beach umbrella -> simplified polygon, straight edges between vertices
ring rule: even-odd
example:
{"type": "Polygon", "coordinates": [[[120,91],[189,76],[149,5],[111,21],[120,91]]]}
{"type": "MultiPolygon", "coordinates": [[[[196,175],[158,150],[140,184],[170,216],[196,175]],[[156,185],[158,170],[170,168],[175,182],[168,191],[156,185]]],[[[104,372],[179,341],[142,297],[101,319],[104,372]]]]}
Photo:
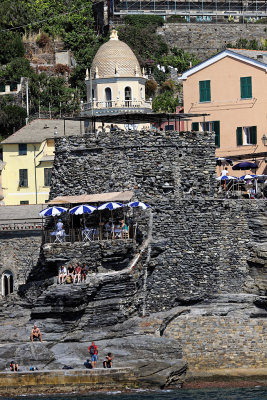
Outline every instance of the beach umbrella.
{"type": "Polygon", "coordinates": [[[259,166],[255,163],[249,162],[242,162],[237,164],[232,167],[232,170],[240,170],[257,169],[258,167],[259,166]]]}
{"type": "Polygon", "coordinates": [[[151,206],[145,203],[137,201],[133,202],[131,202],[127,204],[130,207],[140,207],[144,210],[148,208],[152,208],[151,206]]]}
{"type": "Polygon", "coordinates": [[[69,212],[70,214],[79,215],[86,214],[90,214],[94,212],[98,208],[88,205],[79,205],[81,206],[76,206],[70,209],[69,212]]]}
{"type": "Polygon", "coordinates": [[[253,179],[257,178],[257,175],[254,175],[249,174],[242,176],[238,179],[242,180],[253,179]]]}
{"type": "Polygon", "coordinates": [[[231,180],[236,180],[237,178],[233,176],[220,176],[216,178],[218,181],[231,180]]]}
{"type": "Polygon", "coordinates": [[[98,207],[97,209],[99,210],[103,210],[107,209],[111,211],[124,206],[122,203],[114,202],[108,202],[110,203],[105,203],[98,207]]]}
{"type": "MultiPolygon", "coordinates": [[[[110,203],[105,203],[98,207],[97,209],[101,211],[102,210],[107,210],[107,209],[111,211],[111,215],[112,225],[113,223],[113,216],[112,211],[116,209],[124,207],[125,206],[121,203],[117,202],[108,202],[110,203]]],[[[100,215],[100,222],[101,220],[101,213],[100,215]]]]}
{"type": "Polygon", "coordinates": [[[68,210],[68,209],[63,207],[59,207],[53,206],[54,207],[49,207],[41,211],[39,214],[41,217],[52,216],[56,216],[60,215],[68,210]]]}

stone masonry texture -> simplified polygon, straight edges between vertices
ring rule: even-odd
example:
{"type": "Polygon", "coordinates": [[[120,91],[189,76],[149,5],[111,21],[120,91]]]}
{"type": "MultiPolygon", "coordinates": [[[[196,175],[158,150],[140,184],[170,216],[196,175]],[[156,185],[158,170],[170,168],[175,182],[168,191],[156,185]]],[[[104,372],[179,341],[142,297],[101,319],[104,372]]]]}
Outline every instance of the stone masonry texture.
{"type": "MultiPolygon", "coordinates": [[[[78,353],[82,358],[82,346],[90,334],[104,348],[116,352],[119,364],[127,348],[131,359],[135,361],[135,348],[146,342],[146,348],[139,349],[143,359],[150,359],[161,339],[160,360],[168,347],[169,353],[166,368],[176,359],[188,361],[190,370],[245,367],[249,368],[266,367],[264,348],[266,341],[266,330],[267,200],[225,199],[217,191],[214,134],[206,132],[167,132],[139,131],[117,132],[58,138],[55,145],[55,156],[50,199],[62,195],[74,195],[133,190],[133,200],[146,201],[153,209],[134,210],[131,216],[137,224],[137,239],[82,243],[49,243],[43,244],[38,262],[33,267],[25,285],[21,285],[17,294],[21,308],[28,311],[21,324],[20,336],[26,340],[26,331],[32,321],[37,321],[47,342],[51,344],[49,352],[43,351],[43,362],[58,367],[63,362],[68,363],[67,353],[61,350],[67,346],[74,355],[74,363],[78,364],[78,353]],[[90,273],[84,285],[56,285],[57,265],[83,261],[89,265],[90,273]],[[124,351],[120,346],[125,343],[124,351]]],[[[12,342],[15,348],[16,337],[2,325],[1,331],[2,343],[12,342]]],[[[8,350],[3,346],[0,353],[0,366],[4,363],[2,354],[8,350]]],[[[7,306],[0,318],[5,321],[9,312],[7,306]]],[[[19,312],[14,309],[12,314],[15,319],[19,312]]],[[[67,217],[62,216],[64,224],[68,223],[67,217]]],[[[109,213],[103,214],[103,218],[111,217],[109,213]]]]}
{"type": "Polygon", "coordinates": [[[157,29],[157,31],[171,47],[177,47],[196,55],[201,62],[226,48],[226,45],[230,43],[234,45],[238,39],[243,38],[249,41],[255,39],[259,44],[262,38],[266,39],[267,35],[266,30],[266,24],[222,24],[218,23],[214,24],[202,23],[168,23],[157,29]]]}

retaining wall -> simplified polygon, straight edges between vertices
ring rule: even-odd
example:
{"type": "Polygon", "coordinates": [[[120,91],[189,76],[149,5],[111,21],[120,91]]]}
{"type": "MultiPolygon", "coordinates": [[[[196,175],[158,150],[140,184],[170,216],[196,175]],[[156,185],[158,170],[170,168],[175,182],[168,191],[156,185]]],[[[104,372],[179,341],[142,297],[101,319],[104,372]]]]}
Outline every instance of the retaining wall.
{"type": "Polygon", "coordinates": [[[177,47],[196,55],[199,60],[202,61],[218,52],[223,50],[229,42],[230,43],[235,44],[238,39],[243,38],[249,40],[256,39],[259,43],[262,38],[267,39],[266,24],[222,24],[218,23],[214,24],[204,23],[168,23],[157,29],[157,31],[171,47],[177,47]]]}

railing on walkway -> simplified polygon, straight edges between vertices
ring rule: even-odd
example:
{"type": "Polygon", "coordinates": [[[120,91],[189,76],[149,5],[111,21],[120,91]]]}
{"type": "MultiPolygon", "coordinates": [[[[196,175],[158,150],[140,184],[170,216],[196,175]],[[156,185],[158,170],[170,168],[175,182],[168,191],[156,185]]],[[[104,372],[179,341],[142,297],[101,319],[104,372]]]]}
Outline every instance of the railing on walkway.
{"type": "Polygon", "coordinates": [[[11,219],[7,220],[0,220],[0,231],[14,231],[33,230],[42,230],[42,221],[38,219],[11,219]]]}
{"type": "Polygon", "coordinates": [[[259,16],[263,17],[267,15],[267,4],[266,0],[230,1],[222,1],[218,0],[206,1],[199,1],[191,0],[187,1],[173,0],[167,0],[163,1],[159,0],[122,0],[117,3],[113,3],[112,11],[114,15],[141,14],[146,13],[150,14],[169,15],[184,15],[188,16],[209,15],[214,17],[231,15],[243,17],[255,17],[259,16]]]}
{"type": "Polygon", "coordinates": [[[71,243],[78,242],[87,242],[107,240],[119,240],[136,239],[136,231],[137,225],[135,224],[130,226],[128,231],[120,228],[116,228],[109,230],[105,230],[101,225],[96,228],[89,228],[85,229],[77,228],[70,228],[65,230],[57,231],[50,229],[46,229],[43,231],[44,243],[60,243],[67,242],[71,243]]]}

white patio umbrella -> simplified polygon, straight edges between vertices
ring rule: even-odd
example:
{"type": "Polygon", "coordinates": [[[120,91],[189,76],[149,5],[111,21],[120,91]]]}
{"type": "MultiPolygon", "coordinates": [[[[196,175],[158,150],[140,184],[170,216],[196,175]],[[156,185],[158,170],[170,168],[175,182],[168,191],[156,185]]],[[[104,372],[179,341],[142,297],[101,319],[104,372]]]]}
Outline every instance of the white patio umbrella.
{"type": "Polygon", "coordinates": [[[53,206],[54,207],[49,207],[41,211],[39,214],[41,217],[52,216],[56,216],[60,215],[68,210],[68,209],[63,207],[59,207],[53,206]]]}

